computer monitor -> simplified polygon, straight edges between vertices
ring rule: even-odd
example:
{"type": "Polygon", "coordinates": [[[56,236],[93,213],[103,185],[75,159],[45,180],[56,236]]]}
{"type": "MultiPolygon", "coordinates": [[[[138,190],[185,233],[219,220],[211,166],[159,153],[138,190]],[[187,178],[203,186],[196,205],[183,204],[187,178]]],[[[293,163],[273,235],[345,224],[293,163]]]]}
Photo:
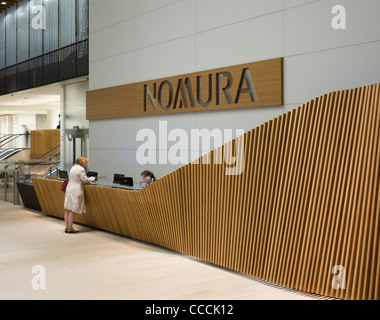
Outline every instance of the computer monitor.
{"type": "Polygon", "coordinates": [[[68,172],[66,171],[59,171],[58,175],[59,177],[59,179],[67,179],[68,177],[68,172]]]}
{"type": "Polygon", "coordinates": [[[95,177],[97,182],[98,178],[98,172],[89,171],[87,174],[87,176],[88,178],[93,177],[95,177]]]}
{"type": "Polygon", "coordinates": [[[125,176],[124,174],[114,174],[113,184],[114,183],[120,184],[120,181],[122,177],[126,177],[125,176]]]}
{"type": "Polygon", "coordinates": [[[122,177],[120,180],[120,184],[125,186],[132,187],[134,186],[134,182],[132,177],[122,177]]]}

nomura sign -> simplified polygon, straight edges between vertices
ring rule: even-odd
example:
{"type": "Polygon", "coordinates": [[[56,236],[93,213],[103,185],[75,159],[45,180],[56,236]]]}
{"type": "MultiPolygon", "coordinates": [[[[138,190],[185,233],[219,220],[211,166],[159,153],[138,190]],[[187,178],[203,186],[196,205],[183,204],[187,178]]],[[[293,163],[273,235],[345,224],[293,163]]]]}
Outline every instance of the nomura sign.
{"type": "Polygon", "coordinates": [[[252,103],[259,101],[257,96],[251,72],[249,68],[243,68],[236,93],[231,91],[234,81],[233,75],[227,71],[214,74],[210,74],[206,76],[208,85],[203,85],[203,77],[199,75],[192,79],[189,77],[179,79],[174,87],[170,80],[163,80],[160,84],[154,83],[152,89],[148,85],[144,85],[144,112],[148,112],[148,100],[155,111],[157,111],[157,105],[165,112],[171,109],[192,108],[201,107],[206,108],[212,105],[216,105],[220,106],[223,102],[223,98],[225,98],[225,103],[233,105],[234,104],[238,105],[243,94],[248,94],[252,103]],[[196,92],[194,92],[193,87],[194,81],[196,84],[196,92]],[[207,93],[205,101],[203,97],[204,91],[207,93]],[[165,103],[163,100],[166,94],[165,103]],[[225,82],[224,86],[221,84],[225,82]]]}
{"type": "Polygon", "coordinates": [[[283,105],[283,58],[268,60],[188,74],[130,84],[109,88],[91,91],[87,92],[87,120],[144,116],[151,116],[164,114],[206,111],[283,105]]]}

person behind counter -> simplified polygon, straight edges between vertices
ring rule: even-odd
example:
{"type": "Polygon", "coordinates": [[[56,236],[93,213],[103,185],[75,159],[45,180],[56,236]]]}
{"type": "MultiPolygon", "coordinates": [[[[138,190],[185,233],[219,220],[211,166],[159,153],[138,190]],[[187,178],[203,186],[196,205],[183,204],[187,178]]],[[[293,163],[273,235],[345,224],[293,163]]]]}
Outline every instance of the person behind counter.
{"type": "Polygon", "coordinates": [[[76,164],[72,168],[69,174],[69,182],[67,186],[64,205],[65,213],[65,233],[78,233],[79,231],[75,230],[73,227],[75,213],[80,214],[86,213],[84,190],[83,183],[90,183],[95,181],[95,177],[87,177],[85,168],[90,161],[86,158],[81,156],[76,159],[76,164]]]}
{"type": "Polygon", "coordinates": [[[146,186],[148,186],[155,182],[157,180],[153,173],[150,171],[147,170],[143,172],[142,171],[141,175],[143,179],[143,180],[146,184],[146,186]]]}

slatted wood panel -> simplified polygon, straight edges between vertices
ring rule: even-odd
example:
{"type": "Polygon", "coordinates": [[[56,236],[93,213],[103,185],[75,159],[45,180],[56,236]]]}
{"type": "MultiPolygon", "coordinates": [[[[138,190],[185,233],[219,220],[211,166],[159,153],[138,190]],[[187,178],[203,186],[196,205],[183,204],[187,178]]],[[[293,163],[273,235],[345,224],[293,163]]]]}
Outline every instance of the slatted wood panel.
{"type": "MultiPolygon", "coordinates": [[[[380,220],[379,182],[380,172],[380,83],[369,86],[324,95],[249,132],[244,135],[244,151],[245,167],[244,174],[230,177],[225,174],[226,165],[192,163],[166,176],[144,190],[136,192],[91,186],[85,188],[89,213],[77,217],[78,222],[156,244],[246,274],[288,287],[332,297],[346,299],[380,299],[380,293],[380,220]],[[341,264],[346,270],[346,289],[332,289],[333,267],[341,264]]],[[[61,182],[35,179],[34,184],[44,212],[63,218],[64,195],[59,189],[61,182]]]]}
{"type": "MultiPolygon", "coordinates": [[[[54,148],[60,145],[60,130],[36,130],[31,132],[31,159],[35,159],[45,154],[54,148]]],[[[60,152],[56,149],[56,153],[60,152]]]]}

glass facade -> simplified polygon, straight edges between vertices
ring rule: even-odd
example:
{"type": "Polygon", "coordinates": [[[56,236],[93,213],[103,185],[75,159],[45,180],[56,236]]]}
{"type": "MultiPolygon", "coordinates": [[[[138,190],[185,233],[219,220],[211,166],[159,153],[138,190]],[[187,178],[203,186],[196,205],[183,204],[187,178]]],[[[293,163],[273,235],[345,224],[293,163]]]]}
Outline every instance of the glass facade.
{"type": "MultiPolygon", "coordinates": [[[[40,29],[29,28],[29,37],[30,41],[29,46],[29,59],[33,59],[34,58],[42,55],[43,53],[44,48],[43,43],[43,31],[42,33],[40,29]]],[[[43,6],[43,0],[31,0],[29,3],[30,7],[29,10],[32,10],[32,15],[38,6],[43,6]]],[[[46,5],[45,6],[47,12],[47,7],[49,2],[48,1],[46,5]]],[[[46,18],[48,18],[48,16],[46,13],[46,18]]],[[[51,24],[49,24],[49,25],[51,29],[51,24]]],[[[47,30],[45,30],[46,34],[47,30]]]]}
{"type": "Polygon", "coordinates": [[[17,63],[26,62],[29,58],[29,13],[28,15],[29,9],[29,1],[24,2],[22,1],[17,5],[16,16],[16,34],[17,42],[16,40],[17,56],[17,63]]]}
{"type": "Polygon", "coordinates": [[[58,26],[59,20],[58,16],[59,8],[59,2],[65,2],[63,1],[54,0],[52,1],[48,1],[44,0],[44,4],[46,17],[45,16],[46,21],[46,28],[44,31],[44,53],[52,52],[58,49],[59,45],[58,46],[59,40],[59,24],[58,26]]]}
{"type": "Polygon", "coordinates": [[[12,7],[6,11],[5,20],[5,36],[6,44],[5,42],[6,67],[12,66],[16,64],[17,62],[17,45],[16,38],[17,40],[16,29],[16,6],[12,7]]]}
{"type": "Polygon", "coordinates": [[[24,0],[0,14],[0,95],[6,94],[78,77],[88,75],[88,0],[24,0]]]}

